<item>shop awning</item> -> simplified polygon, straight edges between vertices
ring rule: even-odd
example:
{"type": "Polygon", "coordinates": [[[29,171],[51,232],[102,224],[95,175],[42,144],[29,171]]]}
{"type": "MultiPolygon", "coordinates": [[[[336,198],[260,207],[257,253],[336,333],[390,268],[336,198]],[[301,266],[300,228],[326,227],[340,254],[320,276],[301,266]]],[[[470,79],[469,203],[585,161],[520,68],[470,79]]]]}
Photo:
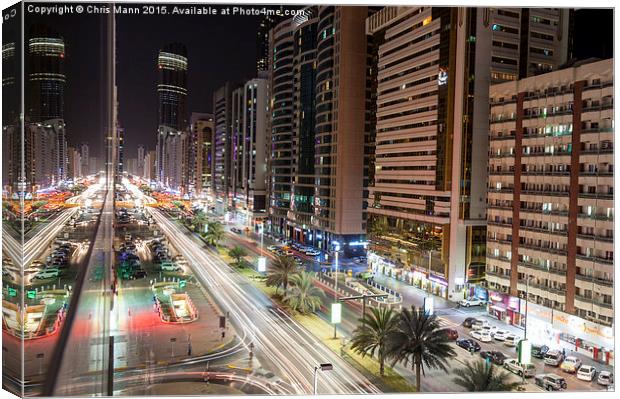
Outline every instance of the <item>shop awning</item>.
{"type": "Polygon", "coordinates": [[[496,305],[492,305],[490,308],[494,310],[496,310],[502,312],[506,312],[507,309],[504,307],[496,305]]]}

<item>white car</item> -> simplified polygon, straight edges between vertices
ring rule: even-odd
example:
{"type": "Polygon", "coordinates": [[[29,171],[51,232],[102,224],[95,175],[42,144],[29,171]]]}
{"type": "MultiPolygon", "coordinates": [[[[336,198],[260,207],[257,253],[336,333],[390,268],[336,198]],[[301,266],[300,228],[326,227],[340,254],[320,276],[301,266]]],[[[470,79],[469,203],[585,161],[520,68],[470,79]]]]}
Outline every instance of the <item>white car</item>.
{"type": "Polygon", "coordinates": [[[472,329],[474,330],[478,330],[482,329],[482,328],[490,325],[488,321],[484,320],[477,320],[472,323],[472,329]]]}
{"type": "Polygon", "coordinates": [[[486,303],[482,300],[477,298],[470,298],[468,299],[464,299],[460,301],[459,302],[460,305],[465,307],[476,306],[482,306],[486,303]]]}
{"type": "Polygon", "coordinates": [[[499,330],[496,330],[493,336],[495,340],[503,342],[506,338],[507,336],[512,335],[510,331],[502,329],[497,329],[499,330]]]}
{"type": "Polygon", "coordinates": [[[597,384],[605,386],[610,386],[614,381],[613,373],[612,373],[608,371],[601,371],[598,376],[597,380],[597,384]]]}
{"type": "Polygon", "coordinates": [[[513,334],[508,334],[510,335],[505,336],[504,341],[504,345],[510,347],[516,347],[520,340],[521,342],[521,337],[518,336],[513,334]]]}
{"type": "Polygon", "coordinates": [[[54,278],[58,277],[60,272],[57,268],[50,268],[43,270],[36,274],[33,278],[36,279],[45,279],[54,278]]]}
{"type": "Polygon", "coordinates": [[[478,340],[482,342],[490,342],[492,341],[492,337],[490,333],[485,331],[477,330],[472,330],[469,335],[478,340]]]}
{"type": "Polygon", "coordinates": [[[587,365],[582,365],[577,372],[577,378],[580,380],[588,381],[592,381],[596,375],[596,370],[593,366],[587,365]]]}
{"type": "Polygon", "coordinates": [[[481,328],[480,327],[480,331],[488,332],[491,336],[495,336],[494,335],[498,329],[496,326],[492,325],[486,325],[481,328]]]}
{"type": "Polygon", "coordinates": [[[522,377],[525,373],[525,378],[534,377],[536,370],[535,366],[532,364],[523,365],[519,363],[518,359],[506,359],[503,364],[504,368],[522,377]]]}

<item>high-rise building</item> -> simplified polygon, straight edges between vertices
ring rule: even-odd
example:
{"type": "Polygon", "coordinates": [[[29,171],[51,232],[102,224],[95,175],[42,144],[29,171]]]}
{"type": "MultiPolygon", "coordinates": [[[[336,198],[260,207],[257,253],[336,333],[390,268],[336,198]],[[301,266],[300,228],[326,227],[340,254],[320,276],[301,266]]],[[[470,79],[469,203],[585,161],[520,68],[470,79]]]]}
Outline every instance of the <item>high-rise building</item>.
{"type": "Polygon", "coordinates": [[[116,159],[117,165],[116,170],[117,176],[122,176],[123,172],[126,171],[124,163],[125,161],[124,138],[125,134],[125,129],[119,125],[117,128],[117,136],[116,134],[117,142],[117,152],[116,159]]]}
{"type": "Polygon", "coordinates": [[[290,209],[292,174],[292,157],[293,103],[292,99],[293,93],[293,27],[290,19],[278,23],[270,32],[269,49],[269,93],[271,114],[268,120],[268,135],[267,139],[268,155],[267,176],[269,205],[269,214],[268,227],[273,234],[284,235],[287,230],[287,213],[290,209]]]}
{"type": "Polygon", "coordinates": [[[137,166],[138,160],[137,162],[137,158],[130,158],[126,160],[125,165],[125,173],[126,171],[128,175],[134,176],[138,176],[137,170],[138,170],[137,166]]]}
{"type": "Polygon", "coordinates": [[[82,164],[80,152],[73,147],[68,147],[67,150],[68,155],[68,159],[67,178],[74,181],[82,176],[82,164]]]}
{"type": "MultiPolygon", "coordinates": [[[[22,125],[19,121],[19,112],[21,108],[20,99],[20,88],[22,80],[20,69],[21,65],[19,54],[15,51],[19,37],[19,33],[7,25],[3,27],[2,62],[2,147],[4,151],[2,159],[2,184],[7,194],[11,191],[16,191],[18,181],[32,181],[32,171],[28,164],[22,170],[22,125]],[[24,171],[26,176],[21,176],[24,171]]],[[[25,146],[32,143],[24,141],[25,146]]]]}
{"type": "Polygon", "coordinates": [[[163,152],[166,147],[165,143],[169,135],[178,136],[187,128],[186,104],[187,90],[187,74],[188,64],[187,51],[184,45],[179,43],[172,43],[165,46],[159,53],[157,61],[158,71],[158,82],[157,86],[158,102],[157,164],[157,180],[161,183],[168,179],[164,176],[164,160],[166,156],[163,152]]]}
{"type": "Polygon", "coordinates": [[[153,181],[156,176],[156,151],[151,150],[146,153],[144,160],[144,171],[143,178],[149,182],[153,181]]]}
{"type": "Polygon", "coordinates": [[[190,135],[188,145],[188,155],[187,159],[188,165],[187,169],[188,173],[188,180],[189,192],[194,195],[200,197],[205,197],[211,192],[212,174],[212,162],[214,123],[213,115],[205,113],[192,113],[190,119],[190,135]]]}
{"type": "Polygon", "coordinates": [[[136,168],[136,175],[141,177],[144,173],[144,165],[145,149],[144,145],[139,145],[137,149],[136,168]]]}
{"type": "Polygon", "coordinates": [[[103,162],[101,162],[100,158],[91,156],[88,163],[89,165],[89,174],[96,174],[103,170],[103,162]]]}
{"type": "Polygon", "coordinates": [[[23,161],[27,168],[32,171],[30,183],[36,187],[44,187],[60,184],[66,177],[68,160],[64,118],[64,90],[66,79],[64,72],[65,46],[63,38],[46,26],[40,25],[34,25],[30,30],[27,53],[27,67],[26,71],[28,82],[25,102],[28,108],[26,114],[25,150],[23,154],[23,161]]]}
{"type": "Polygon", "coordinates": [[[216,202],[216,211],[221,213],[228,210],[230,202],[231,160],[232,147],[231,146],[231,128],[232,108],[231,106],[233,85],[227,81],[225,85],[220,88],[214,93],[213,102],[214,111],[213,114],[215,127],[213,145],[213,192],[216,202]]]}
{"type": "Polygon", "coordinates": [[[258,220],[263,220],[266,215],[266,145],[268,106],[268,97],[266,73],[260,73],[259,77],[248,81],[232,93],[232,139],[231,172],[231,208],[234,212],[237,221],[252,225],[258,220]]]}
{"type": "Polygon", "coordinates": [[[516,325],[527,326],[544,339],[555,342],[558,338],[584,348],[590,348],[590,356],[604,361],[603,352],[613,347],[614,299],[614,238],[613,151],[614,134],[613,109],[613,59],[595,62],[589,59],[547,74],[490,86],[491,117],[488,148],[489,158],[487,257],[487,280],[491,303],[490,311],[516,325]],[[530,311],[526,316],[523,307],[506,305],[527,301],[530,311]]]}
{"type": "Polygon", "coordinates": [[[165,187],[185,193],[187,192],[187,156],[188,134],[186,131],[176,131],[178,132],[169,131],[162,143],[163,147],[162,153],[164,157],[159,159],[158,166],[161,167],[162,179],[160,182],[165,187]]]}
{"type": "Polygon", "coordinates": [[[84,174],[88,174],[90,170],[89,163],[90,156],[89,145],[88,143],[81,143],[78,148],[79,153],[80,151],[81,161],[82,163],[81,168],[84,174]]]}
{"type": "MultiPolygon", "coordinates": [[[[268,70],[269,64],[269,32],[274,26],[284,18],[284,13],[280,12],[282,16],[274,15],[265,15],[261,21],[257,30],[256,51],[257,56],[256,67],[258,73],[268,70]]],[[[283,11],[283,6],[279,6],[280,11],[283,11]]]]}
{"type": "Polygon", "coordinates": [[[368,200],[372,240],[370,261],[374,269],[427,289],[438,295],[455,300],[471,295],[484,277],[486,234],[486,194],[489,88],[490,81],[517,79],[521,70],[526,74],[555,68],[564,61],[562,54],[568,54],[566,21],[567,11],[555,9],[532,9],[528,12],[510,9],[419,7],[386,7],[367,19],[367,32],[375,40],[376,108],[376,133],[373,177],[368,200]]]}
{"type": "Polygon", "coordinates": [[[321,6],[307,8],[304,14],[278,24],[271,32],[271,44],[273,59],[270,66],[272,111],[269,142],[270,153],[269,172],[269,208],[271,231],[289,238],[325,249],[341,248],[348,252],[354,252],[362,248],[365,233],[364,166],[366,162],[365,145],[372,124],[368,123],[368,110],[371,105],[367,79],[369,61],[368,44],[365,32],[365,21],[372,9],[365,7],[345,7],[321,6]]]}

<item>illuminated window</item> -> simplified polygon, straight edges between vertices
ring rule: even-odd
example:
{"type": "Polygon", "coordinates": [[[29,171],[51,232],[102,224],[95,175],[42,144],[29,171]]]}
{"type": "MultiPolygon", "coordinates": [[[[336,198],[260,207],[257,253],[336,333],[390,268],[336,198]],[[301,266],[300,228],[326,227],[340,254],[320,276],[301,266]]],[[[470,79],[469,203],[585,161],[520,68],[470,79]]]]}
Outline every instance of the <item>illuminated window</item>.
{"type": "Polygon", "coordinates": [[[431,23],[432,21],[432,16],[430,16],[426,18],[423,21],[423,26],[425,26],[431,23]]]}

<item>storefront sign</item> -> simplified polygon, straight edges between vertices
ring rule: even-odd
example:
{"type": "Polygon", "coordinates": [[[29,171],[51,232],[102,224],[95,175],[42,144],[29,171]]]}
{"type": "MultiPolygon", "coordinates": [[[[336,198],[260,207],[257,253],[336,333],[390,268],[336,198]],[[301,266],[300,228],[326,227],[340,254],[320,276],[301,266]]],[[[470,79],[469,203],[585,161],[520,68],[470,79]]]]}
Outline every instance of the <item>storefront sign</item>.
{"type": "Polygon", "coordinates": [[[503,302],[503,298],[501,295],[501,294],[494,292],[490,292],[489,297],[491,301],[498,302],[503,302]]]}
{"type": "Polygon", "coordinates": [[[448,284],[444,279],[431,275],[429,279],[431,281],[446,287],[448,286],[448,284]]]}

